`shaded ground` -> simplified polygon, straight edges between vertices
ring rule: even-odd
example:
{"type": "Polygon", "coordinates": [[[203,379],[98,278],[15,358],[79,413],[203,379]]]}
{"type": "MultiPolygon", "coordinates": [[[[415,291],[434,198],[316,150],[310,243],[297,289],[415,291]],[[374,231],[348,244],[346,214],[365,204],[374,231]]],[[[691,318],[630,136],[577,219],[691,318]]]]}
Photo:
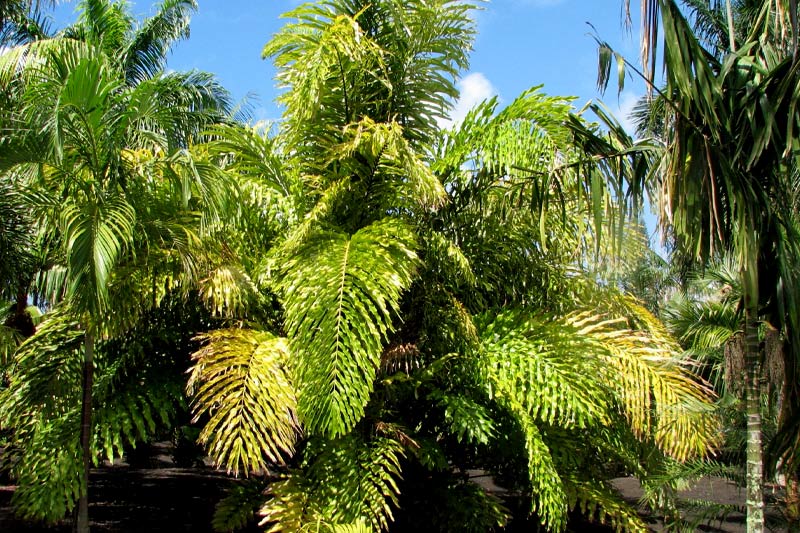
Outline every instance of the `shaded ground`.
{"type": "MultiPolygon", "coordinates": [[[[721,478],[706,478],[701,480],[690,490],[679,492],[679,499],[685,502],[697,501],[712,502],[718,505],[717,510],[722,510],[721,519],[710,521],[701,519],[704,509],[715,511],[706,507],[693,508],[689,506],[682,514],[687,523],[694,523],[694,530],[718,533],[742,533],[746,532],[745,521],[745,490],[732,482],[721,478]]],[[[782,491],[768,486],[765,490],[767,531],[778,532],[787,531],[776,502],[782,497],[782,491]]],[[[628,502],[635,506],[643,493],[638,481],[634,478],[617,478],[612,483],[623,495],[628,502]]],[[[651,518],[648,520],[651,531],[658,532],[666,530],[662,521],[651,518]]]]}
{"type": "MultiPolygon", "coordinates": [[[[177,468],[162,449],[146,467],[132,467],[124,463],[92,470],[90,494],[90,514],[93,532],[212,532],[211,520],[216,502],[224,495],[225,489],[236,481],[212,468],[177,468]]],[[[682,498],[710,500],[721,504],[744,505],[744,491],[723,479],[705,479],[690,491],[681,494],[682,498]]],[[[69,523],[47,528],[15,519],[9,502],[15,488],[0,485],[0,533],[23,532],[67,532],[71,530],[69,523]]],[[[696,531],[734,533],[745,532],[744,515],[740,512],[732,512],[722,521],[709,526],[697,526],[696,531]]],[[[614,481],[615,486],[620,489],[628,501],[635,504],[642,493],[635,479],[621,478],[614,481]]],[[[605,529],[581,524],[575,531],[600,531],[605,529]]],[[[651,520],[652,532],[664,531],[662,523],[651,520]]],[[[780,516],[773,506],[767,512],[773,522],[780,516]]],[[[773,525],[772,531],[783,531],[780,525],[773,525]]]]}

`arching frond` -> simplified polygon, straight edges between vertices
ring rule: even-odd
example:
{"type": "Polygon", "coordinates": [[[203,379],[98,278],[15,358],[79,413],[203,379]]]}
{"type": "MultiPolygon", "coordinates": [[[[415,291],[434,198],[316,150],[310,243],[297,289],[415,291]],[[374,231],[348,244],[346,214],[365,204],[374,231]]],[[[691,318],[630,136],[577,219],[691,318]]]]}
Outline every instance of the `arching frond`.
{"type": "Polygon", "coordinates": [[[583,427],[605,421],[609,407],[606,390],[603,383],[595,378],[602,372],[602,363],[599,359],[601,350],[588,339],[577,334],[577,330],[548,318],[533,318],[521,312],[506,312],[490,318],[479,327],[484,353],[481,370],[491,395],[502,402],[508,400],[535,420],[566,427],[583,427]]]}
{"type": "Polygon", "coordinates": [[[338,436],[347,433],[362,417],[380,361],[383,346],[394,327],[401,294],[410,285],[419,262],[415,252],[416,240],[410,229],[398,219],[386,219],[363,228],[351,236],[331,231],[320,231],[311,235],[306,243],[283,265],[280,286],[286,314],[286,325],[294,358],[292,369],[299,395],[299,414],[304,425],[311,433],[338,436]]]}
{"type": "Polygon", "coordinates": [[[296,417],[296,401],[294,389],[288,377],[288,349],[286,340],[263,331],[232,329],[224,329],[199,336],[207,344],[193,355],[194,364],[187,388],[193,399],[192,409],[196,420],[205,415],[211,417],[200,434],[200,442],[204,444],[216,463],[237,474],[265,471],[270,464],[283,463],[293,452],[299,429],[296,417]]]}
{"type": "Polygon", "coordinates": [[[629,301],[629,308],[636,316],[647,320],[647,330],[632,331],[620,325],[620,320],[590,313],[572,315],[567,322],[578,329],[578,333],[599,343],[603,351],[599,352],[609,384],[616,389],[616,396],[634,433],[642,439],[652,439],[663,452],[681,461],[703,455],[715,446],[719,438],[718,420],[713,416],[711,402],[713,395],[709,385],[701,381],[682,365],[679,358],[680,348],[653,316],[638,304],[629,301]]]}
{"type": "Polygon", "coordinates": [[[603,482],[596,483],[574,482],[570,480],[567,485],[570,503],[570,507],[580,509],[585,516],[602,524],[608,524],[618,531],[624,531],[646,533],[649,529],[637,512],[623,500],[617,491],[603,482]]]}
{"type": "Polygon", "coordinates": [[[189,21],[191,16],[197,8],[197,2],[193,0],[164,0],[159,6],[155,15],[145,20],[144,24],[134,34],[118,51],[129,85],[157,76],[166,63],[168,53],[178,41],[189,36],[189,21]]]}
{"type": "Polygon", "coordinates": [[[123,198],[117,197],[103,204],[91,204],[84,206],[69,204],[63,207],[62,222],[67,248],[68,277],[71,281],[68,290],[68,295],[79,303],[80,307],[98,318],[108,309],[108,287],[113,268],[123,252],[132,242],[136,215],[132,206],[123,198]]]}
{"type": "Polygon", "coordinates": [[[445,191],[439,180],[412,147],[404,135],[403,128],[397,122],[377,123],[368,118],[364,118],[357,123],[344,128],[344,142],[332,148],[332,155],[326,165],[338,164],[345,175],[356,176],[371,189],[370,196],[374,196],[376,202],[392,207],[412,207],[418,203],[423,209],[435,209],[442,205],[446,197],[445,191]]]}

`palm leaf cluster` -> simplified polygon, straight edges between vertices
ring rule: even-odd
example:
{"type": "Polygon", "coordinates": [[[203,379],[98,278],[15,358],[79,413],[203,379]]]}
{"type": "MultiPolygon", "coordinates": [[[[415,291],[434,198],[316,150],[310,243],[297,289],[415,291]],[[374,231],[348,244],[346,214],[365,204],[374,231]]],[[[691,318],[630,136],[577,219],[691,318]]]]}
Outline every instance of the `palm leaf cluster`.
{"type": "MultiPolygon", "coordinates": [[[[22,289],[52,311],[52,318],[17,351],[8,368],[10,387],[2,391],[3,423],[12,456],[12,473],[21,483],[14,499],[23,515],[56,522],[78,504],[78,531],[88,529],[86,489],[89,468],[102,454],[110,461],[179,417],[183,401],[181,371],[171,367],[164,345],[144,358],[143,346],[156,347],[161,336],[146,325],[161,305],[192,296],[199,273],[223,262],[221,249],[206,244],[226,207],[229,184],[218,168],[190,150],[200,131],[210,124],[225,121],[230,105],[228,95],[209,74],[164,72],[166,54],[177,39],[186,35],[187,15],[196,7],[193,2],[165,2],[148,22],[138,28],[124,3],[88,0],[80,5],[82,14],[77,23],[57,35],[13,48],[0,58],[0,82],[6,102],[0,113],[3,132],[2,180],[25,190],[20,202],[31,221],[35,261],[30,262],[22,289]],[[137,332],[150,337],[142,344],[130,340],[137,332]],[[42,397],[48,389],[55,397],[42,397]]],[[[186,357],[190,340],[165,344],[186,357]]]]}

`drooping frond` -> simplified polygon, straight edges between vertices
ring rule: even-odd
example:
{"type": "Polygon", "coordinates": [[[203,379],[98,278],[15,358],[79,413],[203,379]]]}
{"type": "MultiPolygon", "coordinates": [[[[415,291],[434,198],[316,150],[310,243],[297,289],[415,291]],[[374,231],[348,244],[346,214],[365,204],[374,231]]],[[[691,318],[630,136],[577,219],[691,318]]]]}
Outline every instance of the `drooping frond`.
{"type": "Polygon", "coordinates": [[[222,265],[210,272],[206,278],[200,280],[200,295],[215,316],[242,316],[246,313],[249,303],[256,293],[256,288],[246,272],[234,265],[222,265]]]}
{"type": "Polygon", "coordinates": [[[569,480],[567,484],[570,503],[570,508],[578,508],[585,516],[602,524],[609,524],[616,531],[624,531],[642,533],[646,533],[649,529],[637,512],[623,500],[617,491],[604,482],[591,483],[580,481],[569,480]]]}
{"type": "Polygon", "coordinates": [[[237,474],[265,471],[270,464],[283,463],[293,452],[299,429],[296,417],[296,400],[294,388],[288,377],[288,349],[286,340],[263,331],[235,329],[223,329],[199,336],[207,344],[193,355],[194,364],[187,388],[193,399],[192,409],[196,420],[205,415],[210,417],[199,437],[216,463],[237,474]]]}
{"type": "Polygon", "coordinates": [[[383,345],[394,326],[402,293],[410,285],[419,262],[415,253],[416,239],[412,231],[397,219],[386,219],[361,229],[351,236],[332,231],[320,231],[313,234],[282,267],[283,272],[280,284],[286,315],[286,325],[292,351],[294,382],[298,389],[300,418],[310,433],[337,436],[347,433],[362,417],[380,361],[383,345]]]}
{"type": "Polygon", "coordinates": [[[253,478],[238,483],[230,488],[225,496],[216,506],[212,522],[212,526],[215,531],[222,533],[242,530],[252,523],[256,523],[256,514],[263,504],[268,483],[265,479],[253,478]]]}
{"type": "Polygon", "coordinates": [[[449,432],[460,442],[480,444],[487,444],[493,437],[496,430],[494,421],[488,409],[467,396],[448,393],[436,389],[428,398],[435,401],[443,411],[445,421],[449,426],[449,432]]]}
{"type": "Polygon", "coordinates": [[[387,530],[392,517],[392,507],[397,506],[400,459],[405,455],[402,445],[396,440],[378,435],[367,441],[362,441],[354,436],[350,435],[331,441],[311,441],[306,452],[311,457],[302,464],[302,469],[291,472],[286,479],[273,483],[267,491],[270,498],[261,510],[264,519],[261,524],[272,524],[270,532],[315,530],[321,526],[329,530],[362,522],[374,531],[387,530]]]}
{"type": "Polygon", "coordinates": [[[589,312],[573,315],[567,319],[567,323],[578,329],[578,334],[592,339],[602,347],[600,354],[608,381],[616,391],[616,397],[634,433],[642,439],[652,439],[663,452],[681,461],[703,455],[715,446],[719,438],[719,423],[711,411],[712,392],[709,385],[703,382],[682,365],[679,358],[680,348],[663,327],[649,312],[632,300],[627,304],[636,317],[647,321],[647,329],[630,330],[618,319],[589,312]]]}
{"type": "Polygon", "coordinates": [[[79,440],[74,428],[79,424],[80,414],[77,408],[55,417],[35,420],[25,426],[15,428],[17,438],[26,444],[19,451],[19,459],[11,473],[16,478],[19,485],[12,498],[16,512],[26,519],[43,521],[47,523],[56,523],[75,507],[78,499],[85,489],[82,485],[80,472],[83,467],[81,450],[79,440]]]}
{"type": "Polygon", "coordinates": [[[424,209],[434,209],[441,206],[446,196],[443,186],[404,136],[403,128],[398,122],[377,123],[367,117],[344,128],[344,142],[332,148],[332,155],[325,165],[330,166],[338,163],[344,175],[356,176],[371,188],[370,196],[374,195],[375,200],[368,197],[367,201],[377,201],[389,206],[413,207],[417,203],[424,209]]]}
{"type": "Polygon", "coordinates": [[[120,256],[133,239],[134,227],[136,215],[132,206],[123,197],[116,197],[103,204],[90,204],[83,206],[72,204],[65,205],[62,212],[62,222],[68,254],[67,253],[68,276],[71,281],[67,293],[78,302],[82,310],[88,311],[98,317],[108,309],[108,287],[113,269],[120,256]]]}
{"type": "MultiPolygon", "coordinates": [[[[94,446],[110,462],[124,455],[125,446],[133,446],[151,439],[161,429],[168,427],[175,421],[178,410],[186,407],[181,383],[174,376],[149,369],[137,369],[132,364],[130,369],[124,360],[118,360],[109,365],[103,364],[101,359],[101,367],[94,390],[93,423],[95,429],[94,446]],[[126,373],[132,373],[137,370],[141,382],[132,381],[126,373]]],[[[95,454],[92,459],[97,466],[100,454],[95,454]]]]}
{"type": "Polygon", "coordinates": [[[550,319],[530,317],[520,312],[506,312],[490,318],[479,329],[485,353],[481,365],[489,392],[501,401],[509,400],[536,420],[565,427],[583,427],[604,421],[608,407],[606,389],[596,377],[602,371],[602,363],[599,359],[597,346],[568,326],[550,319]]]}

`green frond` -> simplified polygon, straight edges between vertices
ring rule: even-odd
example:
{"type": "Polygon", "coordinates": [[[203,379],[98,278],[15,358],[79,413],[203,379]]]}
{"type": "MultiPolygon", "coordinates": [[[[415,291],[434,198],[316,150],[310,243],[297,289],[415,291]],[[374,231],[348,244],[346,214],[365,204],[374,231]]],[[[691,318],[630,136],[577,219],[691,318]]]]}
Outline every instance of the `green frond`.
{"type": "Polygon", "coordinates": [[[192,410],[196,421],[205,414],[210,417],[200,435],[199,441],[205,445],[215,463],[237,474],[266,471],[270,464],[282,464],[294,451],[294,445],[300,431],[296,417],[296,397],[287,369],[289,353],[286,340],[263,331],[224,329],[202,335],[198,338],[206,344],[193,355],[194,362],[187,388],[192,399],[192,410]]]}
{"type": "Polygon", "coordinates": [[[391,206],[403,206],[412,207],[417,204],[424,209],[435,209],[442,206],[446,198],[446,193],[441,183],[405,137],[402,126],[396,122],[378,123],[365,116],[358,123],[347,125],[343,131],[344,142],[331,148],[330,160],[326,162],[326,167],[338,164],[345,175],[354,175],[370,185],[377,200],[391,206]]]}
{"type": "Polygon", "coordinates": [[[11,366],[11,382],[8,388],[0,392],[0,424],[11,427],[24,422],[30,413],[37,411],[44,420],[49,416],[58,417],[78,403],[83,343],[83,331],[69,313],[62,310],[55,310],[47,315],[47,319],[37,328],[36,334],[26,340],[15,353],[11,366]]]}
{"type": "Polygon", "coordinates": [[[468,259],[460,247],[440,232],[431,231],[423,235],[423,239],[425,246],[424,254],[428,268],[437,271],[442,279],[458,285],[463,285],[467,287],[475,287],[477,279],[468,259]]]}
{"type": "Polygon", "coordinates": [[[257,293],[257,289],[247,273],[235,265],[223,265],[211,271],[205,279],[200,280],[199,290],[201,297],[212,312],[213,316],[244,316],[247,311],[249,302],[257,293]]]}
{"type": "Polygon", "coordinates": [[[69,203],[62,208],[62,223],[67,249],[68,276],[71,281],[68,287],[68,294],[82,310],[90,313],[95,317],[99,317],[107,311],[109,305],[108,296],[108,285],[113,270],[123,251],[132,243],[136,214],[133,208],[124,198],[117,197],[101,204],[78,205],[69,203]]]}
{"type": "Polygon", "coordinates": [[[415,251],[416,239],[412,231],[397,219],[386,219],[363,228],[351,236],[331,231],[320,231],[311,235],[294,256],[281,266],[280,288],[286,313],[286,326],[293,355],[292,369],[299,396],[299,414],[304,426],[312,434],[335,436],[347,433],[361,418],[370,395],[385,343],[398,315],[399,300],[404,290],[410,286],[419,263],[415,251]]]}
{"type": "Polygon", "coordinates": [[[397,506],[400,475],[400,460],[404,455],[403,445],[395,439],[377,436],[363,442],[352,434],[332,441],[312,440],[304,453],[308,456],[300,470],[291,471],[286,479],[271,484],[267,494],[271,497],[260,511],[265,518],[260,524],[272,524],[270,532],[287,531],[303,531],[321,526],[352,525],[361,520],[374,531],[386,531],[392,519],[392,508],[397,506]]]}
{"type": "Polygon", "coordinates": [[[527,456],[528,476],[532,493],[531,510],[538,515],[540,523],[549,529],[556,531],[564,530],[567,520],[568,501],[563,482],[554,462],[550,450],[544,441],[541,433],[534,421],[521,405],[509,402],[524,435],[524,446],[527,456]]]}
{"type": "Polygon", "coordinates": [[[743,317],[735,302],[728,300],[718,301],[710,299],[703,301],[696,301],[681,295],[675,295],[664,310],[666,324],[677,338],[681,340],[684,345],[694,350],[700,350],[719,349],[738,331],[743,327],[743,317]]]}
{"type": "Polygon", "coordinates": [[[488,444],[493,437],[496,430],[493,419],[488,409],[466,396],[435,390],[427,397],[439,405],[443,409],[445,422],[449,425],[450,432],[460,442],[480,444],[488,444]]]}
{"type": "Polygon", "coordinates": [[[460,70],[466,67],[474,29],[470,14],[474,7],[471,3],[442,0],[399,4],[387,1],[371,2],[333,0],[319,4],[305,4],[284,15],[297,21],[285,26],[264,48],[263,55],[272,57],[277,68],[279,83],[287,90],[280,100],[286,105],[288,121],[285,128],[304,145],[301,151],[316,152],[315,141],[325,143],[330,127],[340,128],[366,117],[379,122],[397,121],[403,124],[412,143],[429,140],[435,132],[437,118],[443,118],[457,96],[455,81],[460,70]]]}
{"type": "Polygon", "coordinates": [[[122,43],[118,50],[120,61],[124,69],[128,83],[135,83],[158,75],[166,63],[168,54],[177,41],[189,36],[189,21],[191,16],[197,9],[197,2],[193,0],[165,0],[159,5],[156,15],[146,19],[142,25],[132,36],[122,43]]]}
{"type": "Polygon", "coordinates": [[[256,514],[263,504],[266,497],[265,493],[269,485],[266,479],[253,478],[236,484],[228,490],[226,495],[216,506],[212,522],[213,529],[220,533],[231,532],[243,529],[256,521],[256,514]]]}
{"type": "MultiPolygon", "coordinates": [[[[93,409],[93,425],[95,429],[93,440],[93,447],[103,452],[106,459],[112,461],[123,456],[126,445],[135,447],[139,443],[149,441],[158,430],[170,426],[175,420],[178,409],[186,406],[181,383],[168,377],[155,375],[151,372],[146,374],[147,380],[143,383],[136,383],[130,380],[119,379],[116,367],[125,367],[124,363],[120,362],[100,372],[94,388],[93,409]],[[115,385],[113,381],[122,381],[115,385]]],[[[93,461],[97,466],[100,454],[94,454],[93,461]]]]}
{"type": "Polygon", "coordinates": [[[225,158],[224,167],[229,171],[233,171],[240,175],[265,184],[286,196],[293,196],[299,194],[297,181],[293,180],[281,156],[278,137],[268,135],[269,131],[256,126],[248,128],[238,124],[226,124],[210,127],[205,133],[212,138],[207,145],[209,152],[213,155],[225,158]]]}
{"type": "Polygon", "coordinates": [[[479,327],[484,352],[481,363],[481,369],[489,394],[502,402],[512,402],[535,420],[566,427],[584,427],[605,421],[609,407],[608,390],[597,376],[603,374],[602,350],[571,326],[548,317],[532,317],[522,312],[507,311],[494,316],[487,315],[479,327]]]}
{"type": "Polygon", "coordinates": [[[649,529],[634,508],[627,504],[616,490],[604,482],[592,482],[569,480],[567,484],[570,504],[570,508],[577,508],[591,520],[610,525],[616,531],[647,533],[649,529]]]}
{"type": "Polygon", "coordinates": [[[45,419],[40,419],[28,425],[16,428],[16,438],[18,443],[24,443],[10,473],[16,480],[18,487],[15,491],[12,500],[16,513],[29,520],[39,520],[49,523],[55,523],[60,520],[74,508],[80,495],[86,490],[80,476],[83,466],[80,442],[75,428],[79,426],[80,410],[72,410],[61,415],[45,419]]]}

